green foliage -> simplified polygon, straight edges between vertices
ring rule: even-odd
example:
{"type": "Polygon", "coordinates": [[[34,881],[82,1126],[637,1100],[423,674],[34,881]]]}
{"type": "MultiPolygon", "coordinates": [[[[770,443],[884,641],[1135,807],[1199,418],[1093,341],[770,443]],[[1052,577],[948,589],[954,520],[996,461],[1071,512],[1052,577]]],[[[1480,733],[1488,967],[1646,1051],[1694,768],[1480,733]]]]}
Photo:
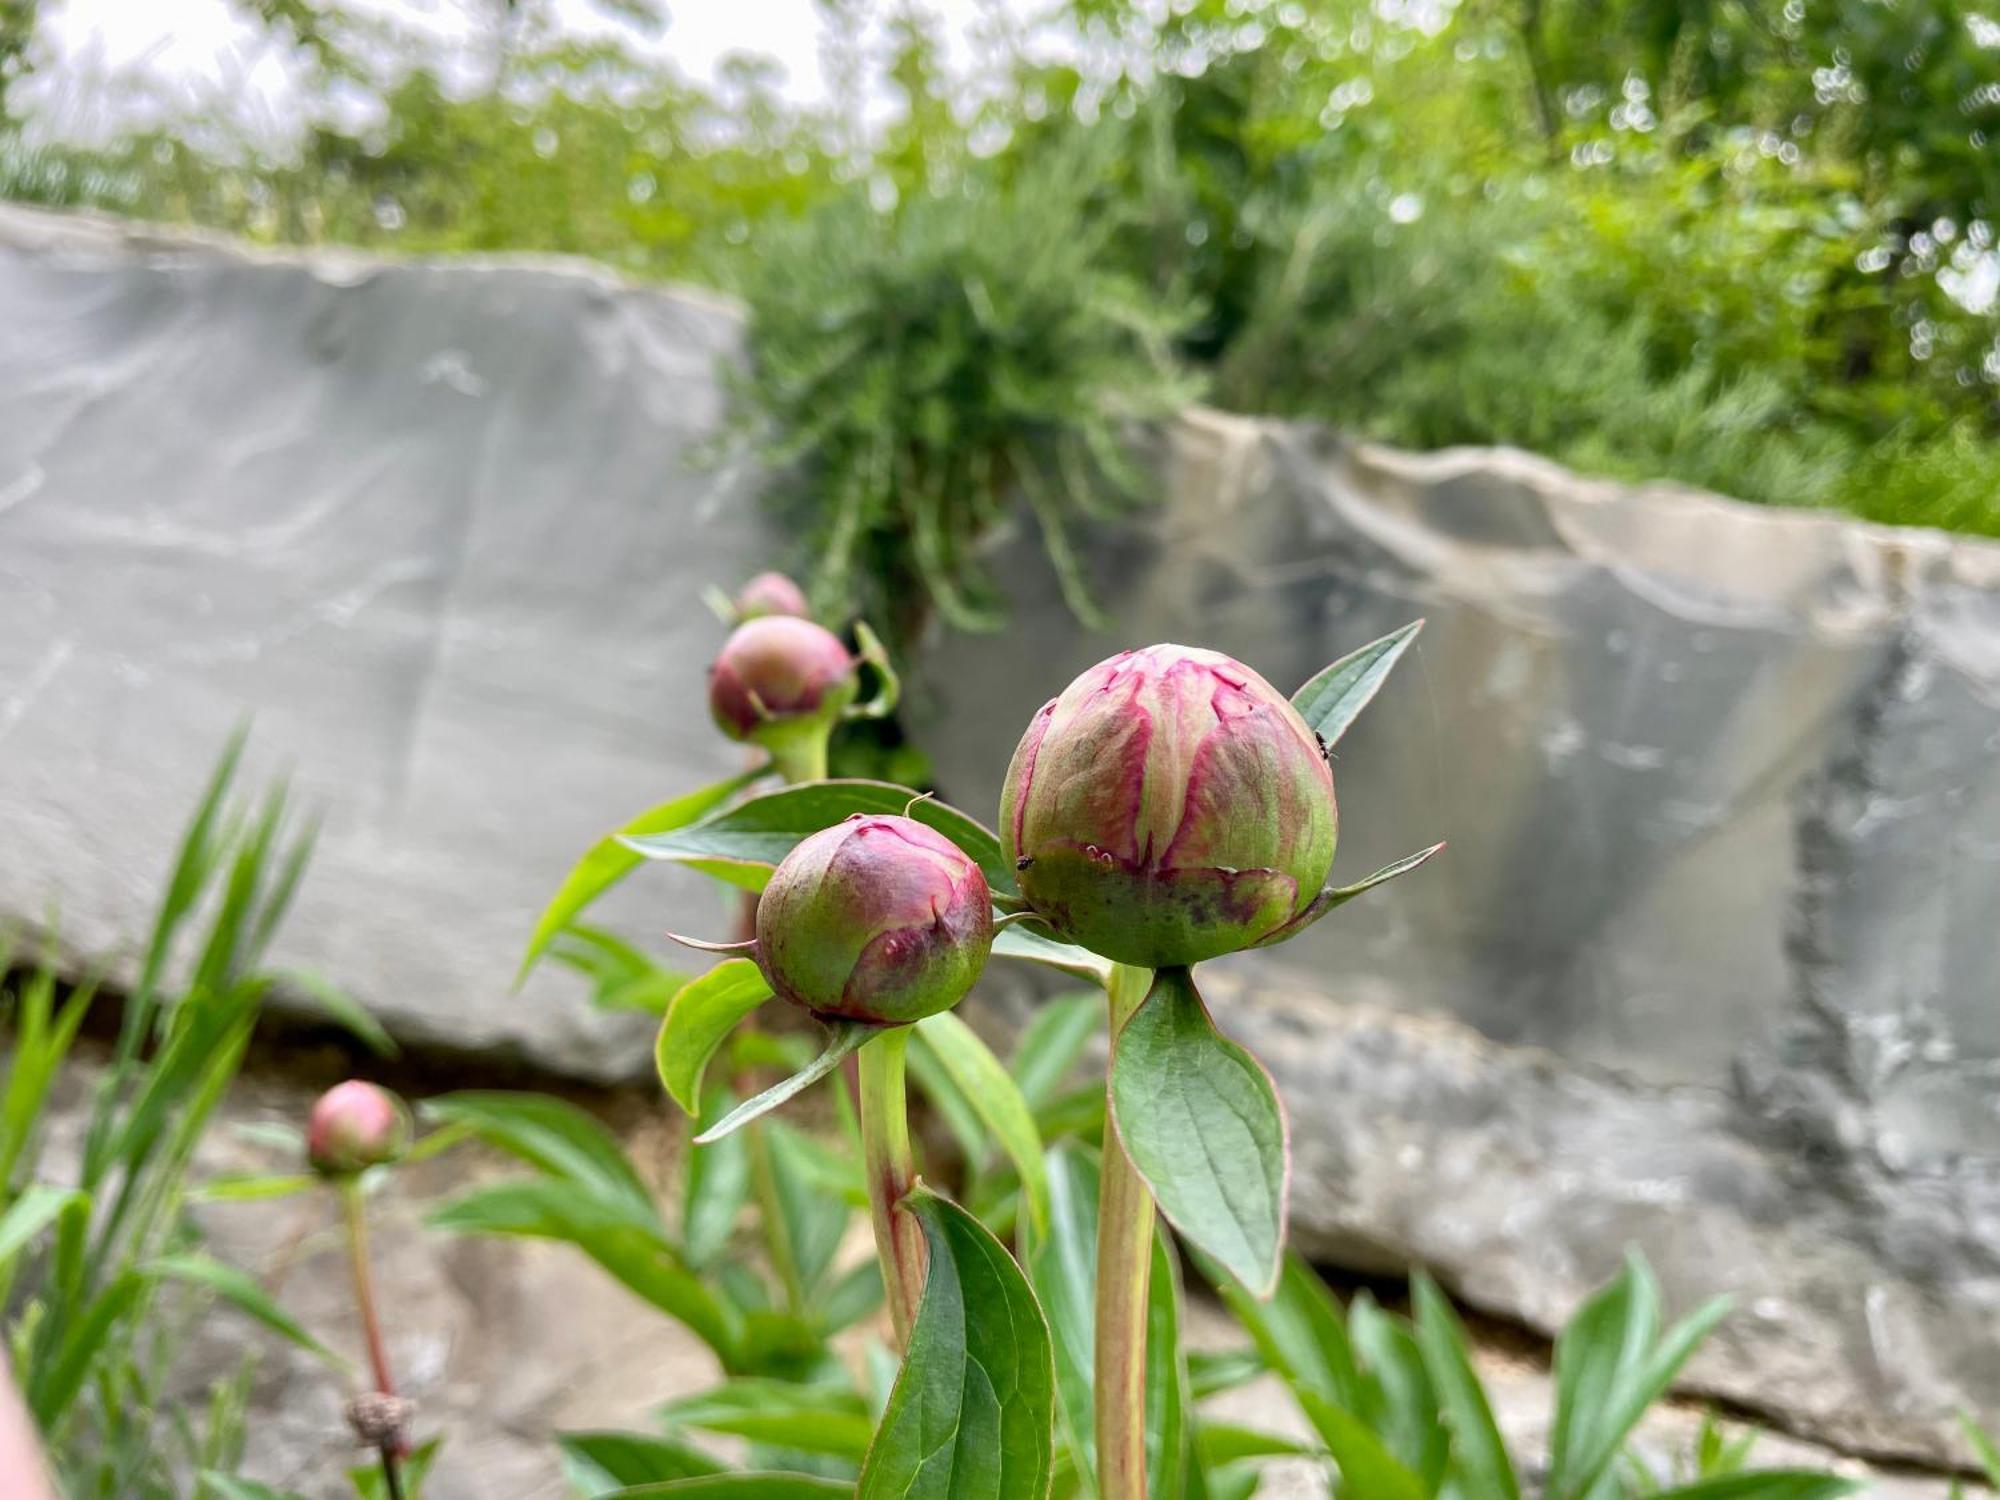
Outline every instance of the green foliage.
{"type": "Polygon", "coordinates": [[[70,1169],[45,1154],[50,1106],[65,1079],[72,1094],[85,1092],[75,1045],[86,1014],[100,1000],[94,982],[67,988],[47,960],[14,967],[17,950],[0,948],[0,1011],[7,1028],[8,1068],[0,1092],[0,1275],[8,1352],[68,1496],[125,1500],[183,1495],[189,1471],[229,1471],[239,1459],[251,1361],[189,1409],[168,1402],[169,1381],[194,1320],[217,1302],[232,1306],[303,1349],[331,1357],[249,1274],[204,1254],[186,1214],[192,1153],[240,1065],[265,999],[278,978],[265,962],[310,857],[313,829],[295,827],[281,786],[250,806],[231,796],[243,741],[239,735],[221,759],[179,846],[112,1048],[88,1086],[80,1160],[70,1169]]]}

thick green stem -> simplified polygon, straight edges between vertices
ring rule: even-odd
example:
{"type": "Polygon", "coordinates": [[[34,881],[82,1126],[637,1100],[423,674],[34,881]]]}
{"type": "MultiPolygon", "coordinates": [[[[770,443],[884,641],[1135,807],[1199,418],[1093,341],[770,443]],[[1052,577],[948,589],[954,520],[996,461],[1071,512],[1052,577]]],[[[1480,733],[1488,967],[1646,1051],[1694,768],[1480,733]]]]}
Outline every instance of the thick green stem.
{"type": "MultiPolygon", "coordinates": [[[[359,1176],[347,1178],[339,1186],[354,1293],[376,1390],[384,1396],[395,1397],[396,1390],[375,1300],[366,1231],[365,1208],[359,1176]]],[[[391,1500],[402,1500],[400,1461],[408,1449],[400,1439],[379,1446],[385,1488],[391,1500]]]]}
{"type": "Polygon", "coordinates": [[[771,754],[773,764],[786,784],[796,785],[827,780],[829,747],[833,724],[822,719],[787,725],[783,733],[774,733],[765,743],[771,754]]]}
{"type": "MultiPolygon", "coordinates": [[[[1146,1336],[1155,1208],[1148,1190],[1120,1143],[1107,1108],[1102,1151],[1096,1291],[1094,1383],[1099,1500],[1145,1500],[1147,1492],[1145,1412],[1146,1336]]],[[[1153,975],[1146,969],[1118,965],[1107,987],[1112,1039],[1147,994],[1153,975]]]]}
{"type": "Polygon", "coordinates": [[[906,1348],[923,1290],[927,1254],[921,1228],[914,1216],[897,1207],[916,1179],[907,1121],[905,1067],[908,1027],[893,1027],[866,1043],[858,1052],[859,1106],[864,1165],[872,1224],[898,1347],[906,1348]]]}

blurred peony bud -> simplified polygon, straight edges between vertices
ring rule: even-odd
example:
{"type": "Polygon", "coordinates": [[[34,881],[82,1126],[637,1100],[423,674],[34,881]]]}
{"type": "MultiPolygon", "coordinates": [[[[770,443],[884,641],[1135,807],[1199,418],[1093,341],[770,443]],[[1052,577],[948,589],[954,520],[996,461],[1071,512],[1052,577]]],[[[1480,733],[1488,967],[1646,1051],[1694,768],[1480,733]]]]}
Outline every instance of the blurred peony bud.
{"type": "Polygon", "coordinates": [[[1027,904],[1064,937],[1115,961],[1157,969],[1186,965],[1265,942],[1315,901],[1333,863],[1338,821],[1331,772],[1315,735],[1290,703],[1256,672],[1219,653],[1171,644],[1120,654],[1088,670],[1035,716],[1015,753],[1004,784],[1000,818],[1003,846],[1027,904]]]}
{"type": "Polygon", "coordinates": [[[400,1158],[409,1147],[413,1127],[408,1109],[395,1094],[363,1080],[348,1080],[323,1093],[311,1111],[307,1135],[307,1157],[313,1170],[325,1176],[347,1176],[400,1158]]]}
{"type": "Polygon", "coordinates": [[[809,616],[808,602],[802,590],[793,580],[782,573],[767,571],[752,578],[739,590],[733,602],[738,622],[767,616],[778,615],[804,618],[809,616]]]}
{"type": "Polygon", "coordinates": [[[808,724],[829,725],[854,701],[858,688],[857,664],[837,637],[810,621],[786,615],[769,615],[743,623],[730,635],[710,671],[710,706],[716,723],[729,737],[768,745],[808,724]]]}
{"type": "Polygon", "coordinates": [[[993,923],[988,885],[978,865],[945,836],[908,817],[857,814],[800,842],[776,869],[758,905],[756,957],[765,977],[778,995],[820,1016],[892,1024],[908,1023],[950,1008],[967,992],[983,967],[991,947],[993,923]]]}

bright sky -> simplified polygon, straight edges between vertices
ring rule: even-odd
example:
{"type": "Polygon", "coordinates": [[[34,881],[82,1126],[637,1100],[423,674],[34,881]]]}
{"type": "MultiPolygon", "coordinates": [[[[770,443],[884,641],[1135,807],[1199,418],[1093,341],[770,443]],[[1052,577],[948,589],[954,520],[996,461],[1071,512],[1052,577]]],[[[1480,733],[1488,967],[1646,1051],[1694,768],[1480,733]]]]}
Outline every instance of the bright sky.
{"type": "MultiPolygon", "coordinates": [[[[285,59],[229,0],[46,0],[42,8],[42,70],[27,92],[52,117],[50,125],[65,134],[95,134],[105,116],[142,114],[174,104],[227,99],[245,124],[278,126],[289,118],[291,93],[285,59]],[[78,79],[90,79],[102,84],[77,95],[78,79]]],[[[733,52],[753,52],[775,58],[786,72],[788,92],[804,101],[825,96],[819,56],[822,17],[814,0],[668,0],[669,28],[648,47],[673,59],[691,78],[712,79],[719,60],[733,52]]],[[[351,0],[352,9],[388,13],[446,37],[473,34],[481,0],[351,0]]],[[[925,8],[942,20],[948,37],[958,45],[984,14],[1027,11],[1024,0],[924,0],[925,8]]],[[[608,24],[587,0],[551,0],[563,25],[584,33],[604,31],[608,24]]]]}

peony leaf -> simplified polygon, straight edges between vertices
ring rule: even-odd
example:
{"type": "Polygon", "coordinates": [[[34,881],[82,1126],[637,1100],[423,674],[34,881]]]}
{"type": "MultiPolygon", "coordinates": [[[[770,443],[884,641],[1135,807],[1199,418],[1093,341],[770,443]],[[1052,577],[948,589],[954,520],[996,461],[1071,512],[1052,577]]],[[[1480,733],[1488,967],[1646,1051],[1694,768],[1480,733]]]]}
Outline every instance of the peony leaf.
{"type": "Polygon", "coordinates": [[[1051,1483],[1055,1394],[1050,1336],[1039,1305],[1023,1273],[1004,1247],[965,1210],[920,1186],[904,1198],[897,1211],[915,1214],[924,1231],[930,1264],[905,1359],[859,1477],[856,1500],[1045,1500],[1051,1483]]]}
{"type": "Polygon", "coordinates": [[[1380,689],[1392,669],[1425,624],[1421,618],[1349,654],[1319,672],[1292,696],[1292,704],[1328,748],[1334,746],[1380,689]]]}
{"type": "Polygon", "coordinates": [[[883,1029],[875,1024],[842,1020],[829,1027],[829,1040],[821,1053],[802,1069],[783,1081],[740,1105],[694,1139],[697,1146],[706,1145],[718,1140],[785,1103],[833,1071],[843,1059],[883,1029]]]}
{"type": "Polygon", "coordinates": [[[666,1091],[688,1115],[699,1115],[703,1076],[711,1058],[737,1024],[774,993],[754,961],[745,957],[727,960],[678,990],[669,1004],[658,1035],[655,1051],[656,1066],[666,1091]]]}
{"type": "Polygon", "coordinates": [[[1013,894],[1013,875],[1002,857],[998,837],[966,813],[892,783],[858,779],[836,779],[777,789],[688,825],[661,832],[623,836],[622,844],[636,856],[689,864],[748,888],[761,889],[770,871],[804,838],[855,814],[904,814],[941,832],[979,865],[993,892],[1013,894]]]}
{"type": "Polygon", "coordinates": [[[1160,970],[1149,993],[1123,1026],[1114,1042],[1109,1098],[1118,1137],[1166,1217],[1192,1247],[1213,1259],[1257,1296],[1268,1296],[1278,1282],[1290,1164],[1284,1113],[1269,1075],[1250,1053],[1218,1032],[1186,968],[1160,970]]]}

